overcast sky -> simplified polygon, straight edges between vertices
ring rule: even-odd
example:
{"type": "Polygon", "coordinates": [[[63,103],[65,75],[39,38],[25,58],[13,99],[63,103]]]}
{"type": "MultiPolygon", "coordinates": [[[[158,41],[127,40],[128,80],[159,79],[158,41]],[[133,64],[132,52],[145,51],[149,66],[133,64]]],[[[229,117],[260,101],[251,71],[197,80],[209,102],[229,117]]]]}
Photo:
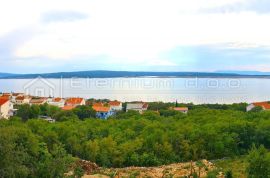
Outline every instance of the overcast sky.
{"type": "Polygon", "coordinates": [[[270,0],[264,0],[45,0],[9,0],[0,2],[0,72],[27,73],[65,71],[95,70],[99,69],[106,70],[184,71],[248,70],[270,71],[270,0]]]}

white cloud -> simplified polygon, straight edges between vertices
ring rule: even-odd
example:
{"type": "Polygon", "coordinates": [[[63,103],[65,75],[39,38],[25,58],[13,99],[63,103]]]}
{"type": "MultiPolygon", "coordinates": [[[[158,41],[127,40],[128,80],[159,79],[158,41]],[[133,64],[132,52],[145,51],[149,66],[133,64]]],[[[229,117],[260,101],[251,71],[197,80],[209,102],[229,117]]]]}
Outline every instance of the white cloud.
{"type": "Polygon", "coordinates": [[[0,32],[0,36],[5,34],[10,31],[27,25],[34,26],[38,31],[33,38],[26,42],[15,51],[15,55],[19,58],[46,57],[56,60],[66,60],[82,56],[98,56],[102,55],[107,56],[110,60],[120,63],[135,63],[168,65],[175,65],[175,63],[168,60],[160,59],[160,54],[170,50],[178,46],[229,43],[234,43],[255,45],[270,45],[270,39],[268,34],[270,30],[270,26],[268,22],[270,19],[270,14],[257,14],[253,12],[230,13],[226,14],[222,13],[201,13],[200,9],[215,8],[241,2],[247,2],[243,0],[133,0],[80,0],[76,1],[72,0],[27,0],[23,1],[17,0],[11,0],[4,3],[0,7],[0,19],[1,25],[0,32]],[[87,14],[88,18],[83,19],[79,21],[59,21],[56,23],[42,23],[42,16],[51,11],[69,11],[87,14]]]}

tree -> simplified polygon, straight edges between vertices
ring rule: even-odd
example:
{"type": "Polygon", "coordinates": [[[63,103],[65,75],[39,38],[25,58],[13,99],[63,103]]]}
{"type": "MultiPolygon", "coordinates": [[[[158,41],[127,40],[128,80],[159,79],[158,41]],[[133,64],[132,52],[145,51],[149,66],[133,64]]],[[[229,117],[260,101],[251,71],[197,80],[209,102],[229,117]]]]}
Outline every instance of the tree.
{"type": "Polygon", "coordinates": [[[269,178],[270,176],[270,157],[268,151],[262,145],[258,148],[255,147],[255,145],[253,145],[251,150],[250,151],[247,159],[249,164],[247,169],[248,177],[251,178],[269,178]]]}
{"type": "Polygon", "coordinates": [[[96,111],[91,108],[93,107],[89,106],[80,106],[76,107],[73,111],[78,117],[79,119],[83,120],[87,118],[95,118],[96,116],[96,111]]]}
{"type": "Polygon", "coordinates": [[[258,106],[254,107],[254,108],[249,111],[251,112],[260,112],[264,109],[260,106],[258,106]]]}
{"type": "Polygon", "coordinates": [[[18,107],[17,116],[23,118],[21,119],[25,121],[31,118],[31,109],[30,105],[26,104],[22,104],[24,105],[21,105],[18,107]]]}

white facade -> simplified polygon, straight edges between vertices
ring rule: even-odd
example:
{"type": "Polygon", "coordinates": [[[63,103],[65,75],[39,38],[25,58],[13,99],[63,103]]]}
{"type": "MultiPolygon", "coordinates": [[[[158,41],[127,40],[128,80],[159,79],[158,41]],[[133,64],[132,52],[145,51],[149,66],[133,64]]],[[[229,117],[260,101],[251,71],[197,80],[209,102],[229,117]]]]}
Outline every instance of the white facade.
{"type": "Polygon", "coordinates": [[[248,112],[251,111],[254,107],[255,109],[255,105],[254,104],[250,104],[246,107],[246,111],[248,112]]]}
{"type": "Polygon", "coordinates": [[[147,109],[146,105],[148,104],[142,103],[127,103],[126,111],[128,112],[130,110],[138,111],[140,113],[144,113],[142,112],[147,110],[147,109]]]}
{"type": "Polygon", "coordinates": [[[53,99],[49,99],[48,102],[49,105],[56,106],[61,108],[64,107],[65,103],[65,100],[63,99],[57,100],[53,99]]]}
{"type": "Polygon", "coordinates": [[[11,110],[13,109],[13,106],[11,102],[9,101],[8,101],[4,103],[0,106],[0,119],[7,119],[9,118],[11,114],[11,110]]]}
{"type": "Polygon", "coordinates": [[[110,108],[112,111],[121,111],[123,107],[122,108],[122,103],[120,102],[117,104],[113,102],[110,104],[109,102],[110,108]]]}

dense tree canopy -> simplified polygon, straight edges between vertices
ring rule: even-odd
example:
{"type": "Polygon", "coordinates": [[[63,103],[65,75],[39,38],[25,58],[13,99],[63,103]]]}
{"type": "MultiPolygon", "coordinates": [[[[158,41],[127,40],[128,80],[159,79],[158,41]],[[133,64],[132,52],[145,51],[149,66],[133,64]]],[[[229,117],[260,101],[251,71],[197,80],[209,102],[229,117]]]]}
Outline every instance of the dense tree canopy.
{"type": "Polygon", "coordinates": [[[109,167],[140,166],[151,166],[186,161],[204,159],[216,159],[247,154],[252,145],[262,145],[269,150],[270,146],[270,112],[265,111],[257,112],[243,112],[243,105],[236,105],[222,106],[190,105],[190,110],[188,114],[184,114],[163,108],[158,112],[154,109],[146,112],[142,115],[134,111],[127,112],[119,112],[116,116],[112,117],[107,120],[101,120],[93,118],[94,112],[86,106],[78,108],[72,111],[51,110],[50,115],[54,117],[57,121],[56,123],[50,123],[36,118],[35,120],[31,110],[36,111],[33,113],[46,111],[46,109],[34,108],[24,105],[19,108],[18,115],[24,120],[22,121],[18,118],[14,118],[9,121],[0,121],[0,168],[0,174],[3,177],[16,177],[17,175],[37,177],[46,173],[56,177],[65,172],[70,160],[71,156],[95,162],[100,166],[109,167]]]}

